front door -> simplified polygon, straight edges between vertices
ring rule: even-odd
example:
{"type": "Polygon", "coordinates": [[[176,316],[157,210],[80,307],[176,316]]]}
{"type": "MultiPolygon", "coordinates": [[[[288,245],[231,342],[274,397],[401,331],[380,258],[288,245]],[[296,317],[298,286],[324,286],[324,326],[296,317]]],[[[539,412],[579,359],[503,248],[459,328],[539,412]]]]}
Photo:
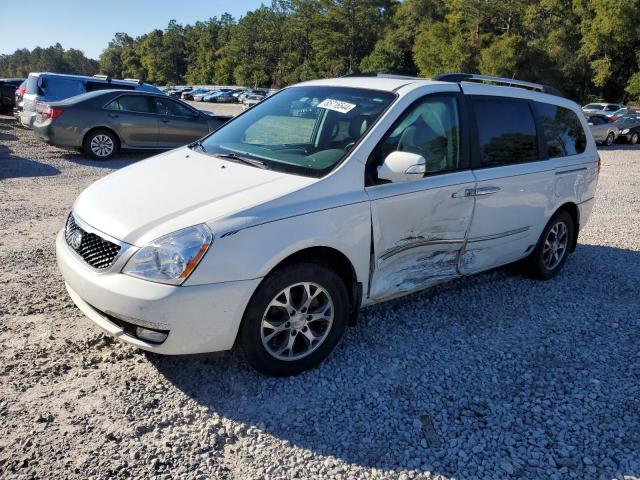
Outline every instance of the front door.
{"type": "Polygon", "coordinates": [[[373,244],[372,273],[370,278],[369,297],[374,301],[379,301],[420,289],[459,275],[457,268],[460,254],[464,247],[473,212],[474,197],[465,194],[475,187],[475,178],[468,164],[465,148],[461,148],[461,140],[467,132],[462,120],[460,95],[455,93],[427,95],[411,105],[394,124],[373,152],[367,164],[367,192],[371,200],[373,244]],[[392,151],[407,151],[418,154],[426,159],[426,172],[423,177],[407,183],[384,183],[376,177],[377,168],[392,151]]]}
{"type": "Polygon", "coordinates": [[[158,118],[154,111],[149,97],[145,95],[130,95],[124,94],[111,101],[105,108],[106,122],[113,130],[117,132],[123,143],[122,147],[141,148],[154,148],[157,146],[158,126],[158,118]]]}
{"type": "Polygon", "coordinates": [[[154,101],[159,118],[159,146],[172,148],[185,145],[205,136],[209,132],[206,119],[182,104],[167,98],[154,97],[154,101]]]}

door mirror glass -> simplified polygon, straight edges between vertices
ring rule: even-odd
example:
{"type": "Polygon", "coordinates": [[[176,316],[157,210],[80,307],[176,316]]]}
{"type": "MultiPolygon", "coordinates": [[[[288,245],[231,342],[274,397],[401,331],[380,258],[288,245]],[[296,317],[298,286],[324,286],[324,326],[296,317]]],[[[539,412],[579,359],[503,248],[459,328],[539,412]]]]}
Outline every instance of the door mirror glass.
{"type": "Polygon", "coordinates": [[[403,151],[392,151],[385,159],[383,163],[378,169],[378,178],[396,183],[409,182],[418,180],[424,177],[426,170],[426,161],[424,157],[414,153],[403,151]]]}

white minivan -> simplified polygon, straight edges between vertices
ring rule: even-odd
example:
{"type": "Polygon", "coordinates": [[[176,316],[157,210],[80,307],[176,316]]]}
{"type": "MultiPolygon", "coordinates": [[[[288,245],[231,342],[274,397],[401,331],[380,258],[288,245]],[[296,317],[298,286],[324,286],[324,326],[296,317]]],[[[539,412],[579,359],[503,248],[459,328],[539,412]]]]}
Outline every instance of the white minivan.
{"type": "Polygon", "coordinates": [[[69,293],[76,305],[104,331],[136,347],[163,354],[185,354],[228,350],[238,343],[251,366],[268,375],[292,375],[313,367],[327,357],[356,318],[359,308],[420,290],[448,280],[520,261],[528,274],[546,281],[562,270],[593,205],[600,163],[596,147],[579,106],[539,84],[465,74],[448,74],[432,80],[386,75],[354,76],[305,82],[282,90],[243,113],[200,141],[145,160],[111,174],[90,186],[78,197],[63,229],[57,237],[57,259],[69,293]]]}

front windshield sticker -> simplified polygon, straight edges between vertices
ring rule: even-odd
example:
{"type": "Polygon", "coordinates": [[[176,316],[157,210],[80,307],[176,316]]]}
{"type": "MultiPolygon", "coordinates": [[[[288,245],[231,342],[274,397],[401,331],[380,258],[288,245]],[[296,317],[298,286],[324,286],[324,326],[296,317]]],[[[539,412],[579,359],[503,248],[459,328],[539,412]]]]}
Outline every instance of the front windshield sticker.
{"type": "Polygon", "coordinates": [[[347,113],[351,110],[357,105],[346,102],[338,100],[327,98],[317,105],[317,107],[331,110],[336,111],[342,113],[347,113]]]}

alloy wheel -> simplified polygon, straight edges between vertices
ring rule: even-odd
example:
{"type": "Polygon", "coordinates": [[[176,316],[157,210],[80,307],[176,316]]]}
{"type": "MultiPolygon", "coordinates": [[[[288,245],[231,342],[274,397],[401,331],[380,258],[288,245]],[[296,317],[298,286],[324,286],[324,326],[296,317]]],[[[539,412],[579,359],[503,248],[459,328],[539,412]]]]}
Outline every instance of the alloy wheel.
{"type": "Polygon", "coordinates": [[[566,223],[559,221],[552,226],[548,233],[543,246],[543,261],[544,267],[548,270],[553,270],[560,264],[567,250],[568,242],[568,229],[566,223]]]}
{"type": "Polygon", "coordinates": [[[334,320],[334,308],[333,301],[328,291],[318,284],[310,282],[301,282],[289,286],[278,293],[268,305],[263,315],[260,330],[263,345],[269,354],[275,358],[285,361],[294,361],[308,356],[320,346],[328,336],[334,320]]]}
{"type": "Polygon", "coordinates": [[[607,146],[611,146],[613,144],[614,138],[614,134],[611,132],[610,132],[607,137],[606,140],[606,144],[607,146]]]}
{"type": "Polygon", "coordinates": [[[99,134],[94,136],[91,140],[90,145],[91,151],[97,156],[101,157],[105,157],[110,156],[114,149],[114,144],[112,139],[107,135],[103,134],[99,134]]]}

